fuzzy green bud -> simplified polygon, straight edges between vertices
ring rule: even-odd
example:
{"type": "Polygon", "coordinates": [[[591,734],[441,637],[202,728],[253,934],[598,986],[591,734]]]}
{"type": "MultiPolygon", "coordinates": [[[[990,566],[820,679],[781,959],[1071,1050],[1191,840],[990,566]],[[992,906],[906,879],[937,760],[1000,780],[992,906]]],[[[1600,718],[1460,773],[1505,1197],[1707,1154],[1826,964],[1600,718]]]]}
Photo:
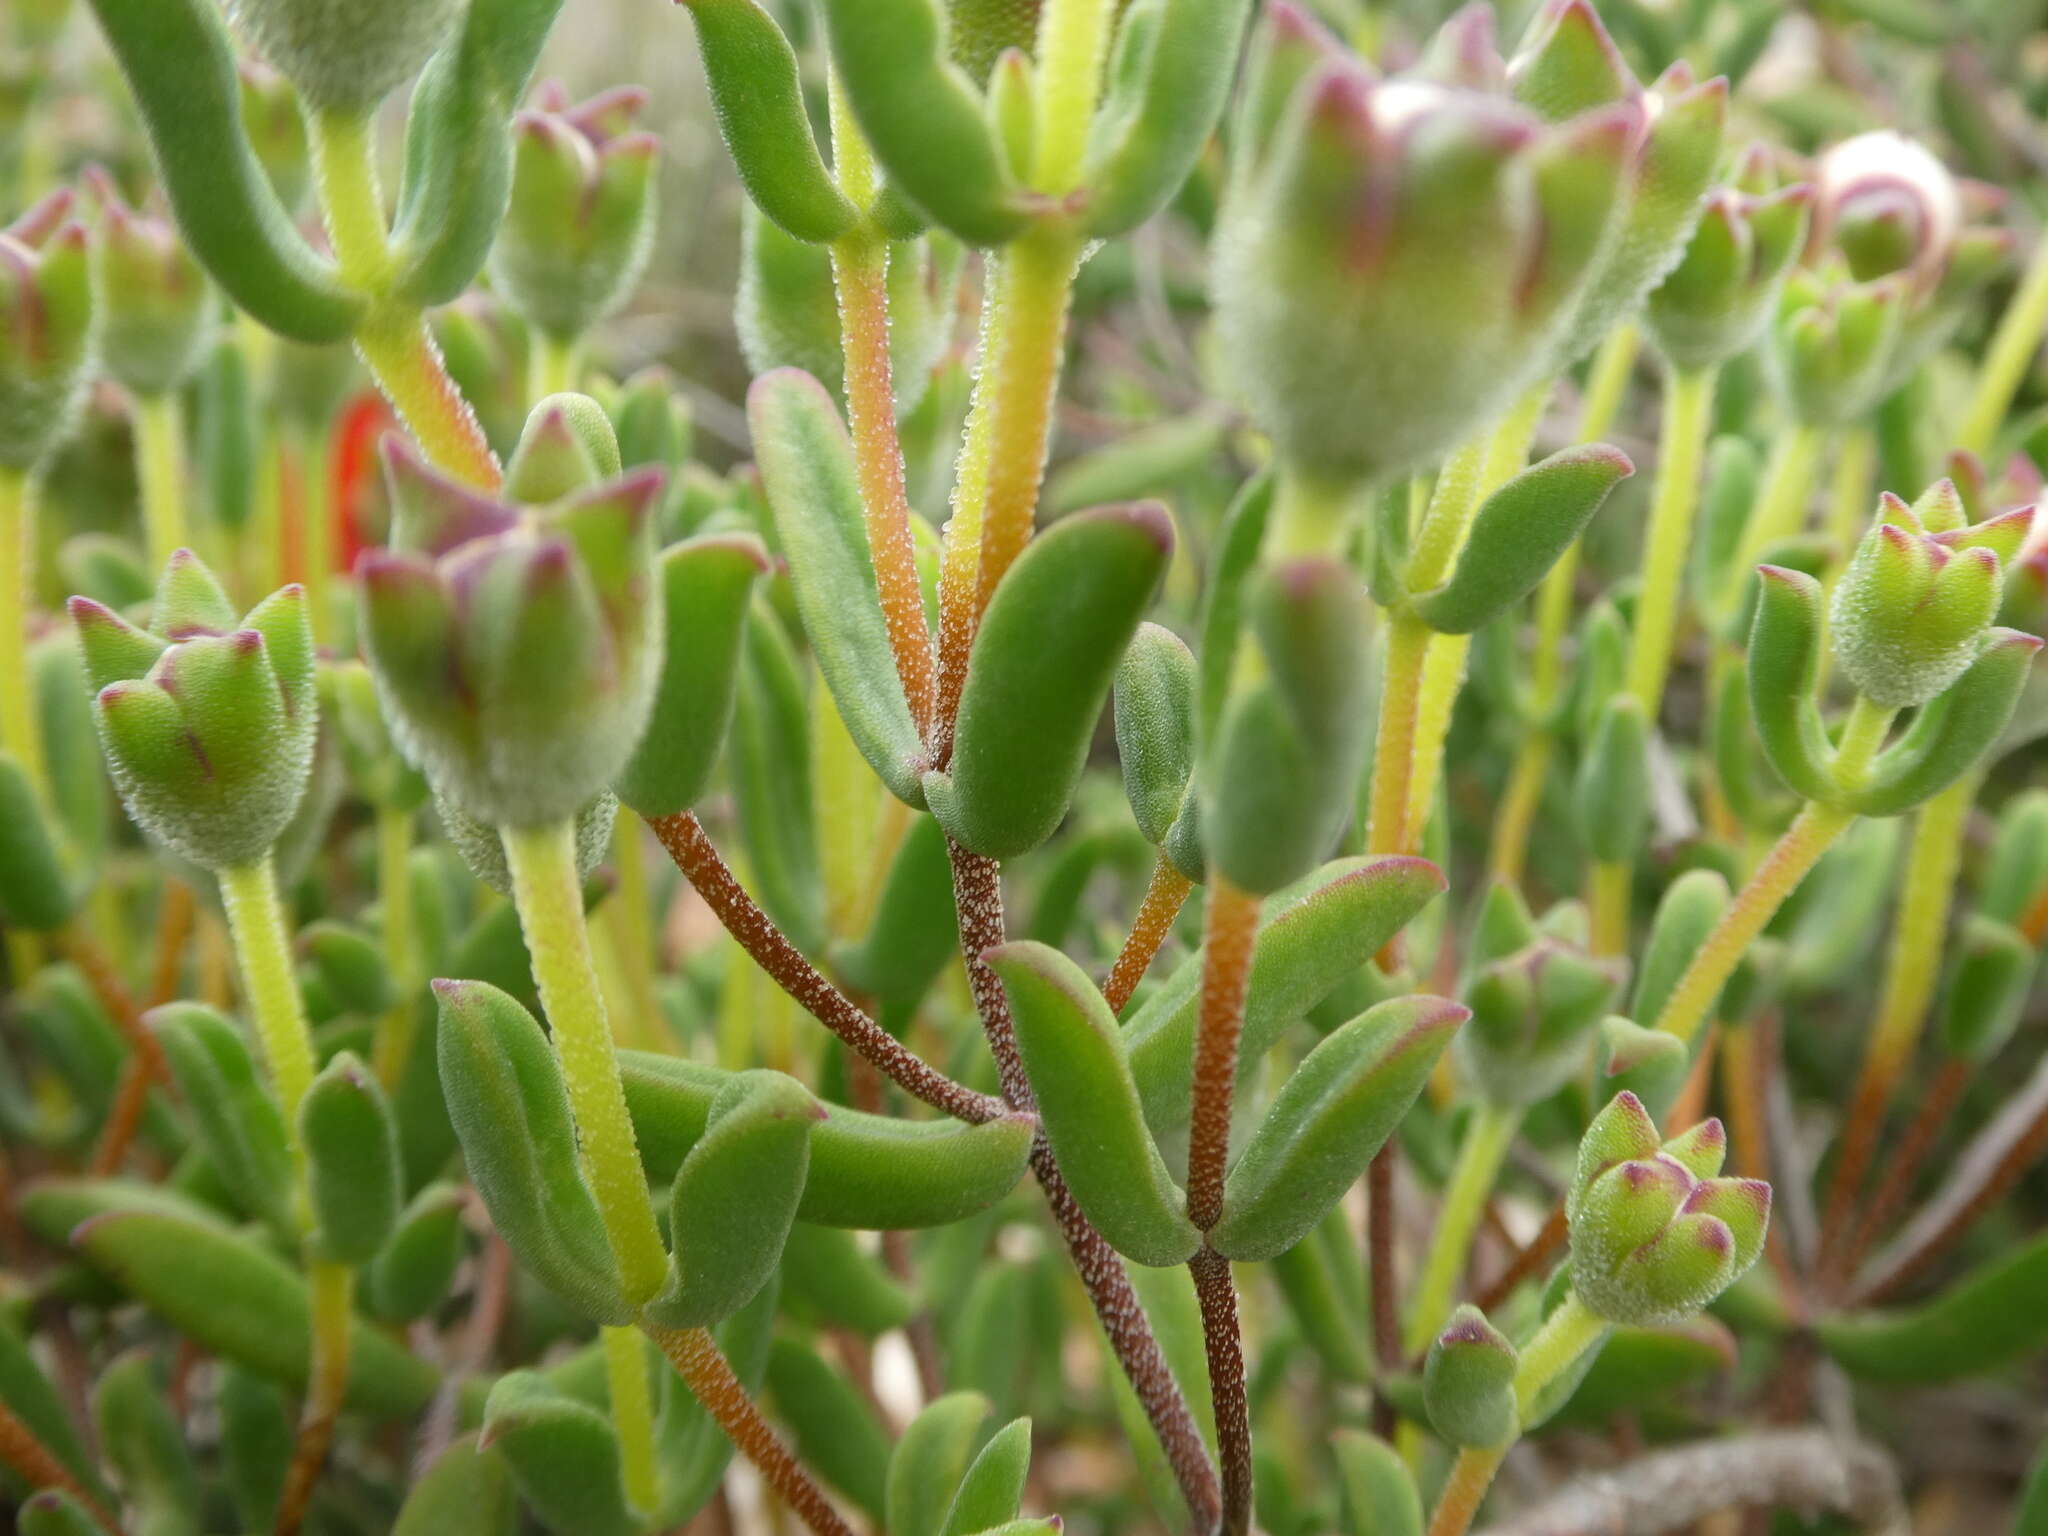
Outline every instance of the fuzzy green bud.
{"type": "Polygon", "coordinates": [[[1458,1041],[1461,1059],[1479,1090],[1498,1104],[1530,1104],[1550,1095],[1583,1066],[1600,1022],[1613,1004],[1625,976],[1625,963],[1592,958],[1546,935],[1511,954],[1482,966],[1465,988],[1464,999],[1474,1015],[1458,1041]]]}
{"type": "Polygon", "coordinates": [[[1587,1130],[1566,1202],[1572,1287],[1589,1310],[1608,1321],[1639,1326],[1669,1325],[1693,1316],[1743,1274],[1761,1253],[1770,1210],[1770,1188],[1760,1181],[1717,1177],[1727,1150],[1720,1122],[1710,1120],[1659,1146],[1654,1122],[1631,1092],[1612,1100],[1587,1130]]]}
{"type": "Polygon", "coordinates": [[[2022,508],[1973,527],[1962,523],[1961,503],[1946,480],[1923,497],[1919,512],[1888,492],[1880,501],[1877,525],[1863,538],[1836,588],[1830,613],[1835,653],[1847,677],[1873,702],[1896,709],[1921,704],[1941,693],[1969,667],[2002,602],[2004,563],[2017,555],[2032,522],[2032,508],[2022,508]]]}
{"type": "Polygon", "coordinates": [[[1504,95],[1428,77],[1376,78],[1283,6],[1270,13],[1241,128],[1213,276],[1222,353],[1257,423],[1273,434],[1284,460],[1331,480],[1386,479],[1432,459],[1499,412],[1545,365],[1578,297],[1610,242],[1628,154],[1641,129],[1641,105],[1625,102],[1551,125],[1504,95]],[[1289,74],[1297,78],[1283,108],[1275,102],[1289,74]]]}
{"type": "Polygon", "coordinates": [[[229,14],[263,58],[289,78],[312,107],[362,110],[373,106],[418,69],[450,33],[463,9],[461,0],[229,0],[229,14]]]}
{"type": "Polygon", "coordinates": [[[34,467],[67,433],[84,394],[94,315],[85,228],[71,219],[72,193],[59,188],[0,232],[0,468],[22,472],[34,467]]]}
{"type": "Polygon", "coordinates": [[[665,481],[659,469],[643,469],[541,506],[518,505],[469,490],[429,467],[398,439],[388,438],[384,452],[395,520],[393,546],[366,552],[358,565],[359,614],[366,655],[396,736],[408,756],[448,800],[479,821],[495,825],[536,825],[572,817],[603,789],[630,758],[647,721],[661,656],[661,589],[656,579],[649,517],[665,481]]]}
{"type": "Polygon", "coordinates": [[[544,89],[542,109],[522,111],[513,119],[514,167],[509,207],[491,252],[489,268],[494,283],[535,327],[560,341],[572,340],[622,306],[646,269],[655,233],[657,142],[651,134],[630,129],[647,96],[639,87],[619,87],[571,109],[544,89]]]}
{"type": "Polygon", "coordinates": [[[1744,157],[1731,184],[1710,192],[1695,228],[1676,265],[1649,296],[1644,317],[1659,348],[1679,369],[1694,370],[1722,364],[1754,344],[1771,317],[1787,274],[1805,242],[1812,191],[1806,184],[1771,187],[1768,154],[1758,145],[1744,157]]]}
{"type": "Polygon", "coordinates": [[[1519,1427],[1513,1382],[1519,1361],[1514,1345],[1475,1306],[1461,1304],[1428,1350],[1423,1373],[1424,1402],[1432,1427],[1448,1442],[1457,1446],[1488,1447],[1504,1445],[1514,1439],[1519,1427]]]}
{"type": "Polygon", "coordinates": [[[91,599],[73,597],[69,606],[96,698],[94,712],[103,751],[124,804],[139,826],[179,855],[209,869],[224,869],[262,857],[293,819],[311,774],[318,718],[314,655],[303,590],[295,584],[281,589],[238,620],[218,582],[189,550],[173,555],[158,590],[151,630],[138,628],[91,599]]]}
{"type": "Polygon", "coordinates": [[[208,342],[213,309],[210,287],[200,266],[182,245],[171,222],[129,208],[108,176],[97,174],[92,180],[102,213],[92,242],[91,268],[98,321],[97,360],[108,375],[137,396],[159,396],[177,387],[195,370],[208,342]]]}

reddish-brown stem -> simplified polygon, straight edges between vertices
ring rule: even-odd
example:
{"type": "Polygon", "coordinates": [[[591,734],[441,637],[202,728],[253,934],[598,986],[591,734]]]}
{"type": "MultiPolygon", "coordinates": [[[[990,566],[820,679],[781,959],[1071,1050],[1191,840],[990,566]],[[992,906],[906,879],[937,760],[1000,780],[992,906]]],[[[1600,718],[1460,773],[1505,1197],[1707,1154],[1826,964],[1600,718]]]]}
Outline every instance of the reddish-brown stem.
{"type": "Polygon", "coordinates": [[[1823,1277],[1844,1274],[1841,1250],[1847,1242],[1849,1225],[1885,1121],[1885,1113],[1896,1078],[1889,1072],[1873,1069],[1874,1063],[1866,1063],[1866,1069],[1859,1075],[1843,1129],[1841,1147],[1830,1184],[1818,1244],[1818,1269],[1823,1277]]]}
{"type": "Polygon", "coordinates": [[[2031,901],[2020,917],[2017,928],[2026,941],[2038,948],[2048,936],[2048,885],[2044,885],[2031,901]]]}
{"type": "MultiPolygon", "coordinates": [[[[1375,1357],[1383,1371],[1391,1371],[1402,1359],[1395,1253],[1396,1218],[1394,1188],[1398,1154],[1396,1140],[1389,1138],[1368,1166],[1367,1253],[1375,1357]]],[[[1376,1431],[1385,1437],[1393,1432],[1396,1414],[1391,1400],[1383,1390],[1375,1394],[1373,1414],[1376,1431]]]]}
{"type": "Polygon", "coordinates": [[[114,1516],[92,1495],[72,1472],[46,1447],[29,1426],[4,1405],[0,1403],[0,1461],[22,1478],[32,1489],[55,1488],[67,1493],[81,1505],[103,1529],[115,1536],[120,1536],[120,1527],[114,1516]]]}
{"type": "Polygon", "coordinates": [[[845,365],[845,383],[856,475],[882,612],[898,675],[920,736],[929,731],[933,696],[933,661],[912,545],[909,504],[896,422],[889,340],[886,245],[878,238],[859,236],[834,246],[833,256],[845,365]]]}
{"type": "MultiPolygon", "coordinates": [[[[1216,1471],[1179,1386],[1167,1364],[1120,1257],[1093,1227],[1064,1181],[1048,1143],[1041,1134],[1033,1146],[1031,1165],[1110,1345],[1158,1439],[1200,1531],[1210,1530],[1221,1514],[1222,1498],[1216,1471]]],[[[1005,920],[997,861],[972,853],[948,839],[960,934],[972,993],[1008,1103],[1024,1110],[1035,1104],[1019,1055],[1006,994],[982,955],[1005,941],[1005,920]]]]}
{"type": "Polygon", "coordinates": [[[1246,1381],[1236,1297],[1229,1259],[1205,1245],[1189,1261],[1202,1319],[1222,1475],[1222,1536],[1243,1536],[1249,1529],[1252,1510],[1252,1458],[1246,1381]]]}
{"type": "Polygon", "coordinates": [[[99,1138],[89,1163],[89,1171],[98,1178],[110,1175],[118,1169],[135,1137],[146,1105],[152,1077],[147,1063],[138,1055],[132,1055],[124,1065],[99,1138]]]}
{"type": "Polygon", "coordinates": [[[979,1124],[1006,1114],[1004,1102],[965,1087],[936,1070],[886,1032],[812,966],[745,891],[724,862],[694,814],[685,812],[654,818],[648,823],[673,861],[755,963],[789,995],[857,1053],[912,1096],[959,1119],[979,1124]]]}
{"type": "Polygon", "coordinates": [[[1686,1077],[1665,1119],[1665,1123],[1677,1127],[1689,1127],[1698,1123],[1705,1117],[1709,1090],[1712,1083],[1721,1027],[1718,1021],[1709,1019],[1698,1055],[1686,1077]]]}
{"type": "Polygon", "coordinates": [[[1838,1290],[1856,1270],[1879,1234],[1887,1228],[1911,1193],[1913,1181],[1969,1083],[1972,1063],[1960,1055],[1945,1060],[1894,1152],[1886,1159],[1878,1187],[1823,1282],[1831,1290],[1838,1290]]]}
{"type": "Polygon", "coordinates": [[[853,1536],[851,1528],[832,1507],[820,1489],[763,1418],[707,1330],[648,1327],[649,1334],[694,1395],[739,1450],[759,1469],[765,1480],[817,1536],[853,1536]]]}
{"type": "Polygon", "coordinates": [[[1207,900],[1202,981],[1193,1062],[1187,1192],[1189,1219],[1205,1233],[1221,1219],[1231,1117],[1246,996],[1259,917],[1259,899],[1212,872],[1207,900]]]}
{"type": "Polygon", "coordinates": [[[1102,993],[1113,1012],[1121,1012],[1152,963],[1183,906],[1192,884],[1161,850],[1130,933],[1104,983],[1102,993]]]}
{"type": "MultiPolygon", "coordinates": [[[[1723,1030],[1720,1051],[1722,1083],[1735,1172],[1747,1177],[1769,1180],[1774,1176],[1766,1105],[1770,1077],[1777,1059],[1777,1021],[1768,1013],[1754,1022],[1728,1026],[1723,1030]]],[[[1766,1255],[1779,1278],[1781,1290],[1793,1307],[1804,1310],[1804,1288],[1781,1223],[1773,1223],[1766,1233],[1766,1255]]]]}
{"type": "Polygon", "coordinates": [[[1481,1310],[1489,1313],[1509,1298],[1521,1284],[1540,1275],[1554,1255],[1562,1249],[1568,1234],[1564,1205],[1560,1202],[1553,1210],[1538,1233],[1520,1250],[1502,1273],[1476,1296],[1474,1304],[1481,1310]]]}
{"type": "Polygon", "coordinates": [[[1944,1253],[2009,1190],[2013,1183],[2048,1149],[2048,1061],[2043,1061],[2023,1087],[1974,1138],[1944,1185],[1855,1289],[1853,1301],[1862,1304],[1883,1300],[1944,1253]]]}
{"type": "Polygon", "coordinates": [[[110,957],[77,923],[64,930],[64,949],[132,1052],[90,1163],[94,1174],[108,1174],[120,1165],[139,1125],[151,1083],[169,1084],[170,1075],[157,1040],[142,1020],[141,1009],[122,980],[110,957]]]}
{"type": "Polygon", "coordinates": [[[167,879],[163,885],[158,914],[148,999],[150,1007],[161,1006],[177,997],[185,949],[193,927],[194,899],[190,887],[177,879],[167,879]]]}

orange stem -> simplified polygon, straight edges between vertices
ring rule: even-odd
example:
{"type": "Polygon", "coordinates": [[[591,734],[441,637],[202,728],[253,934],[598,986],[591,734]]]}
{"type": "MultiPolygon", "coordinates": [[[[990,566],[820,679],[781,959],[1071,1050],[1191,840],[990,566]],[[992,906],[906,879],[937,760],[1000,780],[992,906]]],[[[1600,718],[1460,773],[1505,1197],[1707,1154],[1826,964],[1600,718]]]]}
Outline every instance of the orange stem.
{"type": "Polygon", "coordinates": [[[858,484],[882,611],[899,678],[920,734],[928,733],[933,703],[933,661],[914,555],[902,454],[897,432],[889,338],[887,246],[877,239],[864,238],[832,247],[845,361],[845,383],[858,484]]]}
{"type": "Polygon", "coordinates": [[[1151,965],[1180,912],[1191,889],[1191,883],[1161,851],[1130,934],[1103,985],[1103,995],[1113,1013],[1120,1013],[1151,965]]]}
{"type": "Polygon", "coordinates": [[[812,1531],[822,1536],[853,1536],[852,1530],[827,1501],[821,1490],[765,1421],[706,1329],[673,1329],[650,1325],[647,1331],[694,1395],[738,1449],[758,1468],[767,1482],[812,1531]]]}
{"type": "Polygon", "coordinates": [[[1198,1228],[1206,1232],[1221,1218],[1231,1116],[1244,1011],[1260,908],[1257,897],[1212,874],[1205,925],[1204,962],[1194,1058],[1188,1165],[1188,1215],[1198,1228]]]}
{"type": "Polygon", "coordinates": [[[0,1403],[0,1460],[34,1489],[55,1488],[67,1493],[83,1507],[103,1529],[115,1536],[120,1536],[120,1527],[114,1516],[100,1504],[78,1479],[41,1441],[29,1426],[4,1405],[0,1403]]]}

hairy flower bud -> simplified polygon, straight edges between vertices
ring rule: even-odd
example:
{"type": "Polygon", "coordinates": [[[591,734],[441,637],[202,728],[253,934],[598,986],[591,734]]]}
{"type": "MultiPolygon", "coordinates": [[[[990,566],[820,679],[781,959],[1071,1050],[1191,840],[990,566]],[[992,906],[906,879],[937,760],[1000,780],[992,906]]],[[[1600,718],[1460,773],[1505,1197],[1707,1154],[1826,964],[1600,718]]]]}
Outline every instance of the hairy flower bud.
{"type": "MultiPolygon", "coordinates": [[[[646,468],[537,506],[519,505],[477,493],[436,472],[396,437],[386,439],[385,458],[395,523],[392,548],[366,552],[358,564],[360,625],[367,657],[400,745],[444,796],[472,817],[493,825],[535,825],[573,817],[625,766],[645,726],[660,659],[661,594],[654,575],[650,514],[665,482],[661,470],[646,468]]],[[[565,407],[543,405],[521,446],[543,437],[573,438],[565,407]]]]}
{"type": "Polygon", "coordinates": [[[1719,160],[1727,110],[1727,82],[1718,78],[1700,84],[1681,60],[1646,90],[1639,85],[1589,0],[1545,0],[1506,71],[1509,91],[1548,121],[1562,121],[1577,113],[1625,103],[1641,109],[1641,124],[1628,153],[1614,235],[1581,292],[1561,333],[1552,367],[1567,367],[1640,305],[1646,293],[1676,265],[1701,214],[1703,197],[1719,160]]]}
{"type": "Polygon", "coordinates": [[[1770,319],[1784,280],[1805,240],[1811,191],[1806,185],[1772,186],[1768,156],[1759,145],[1746,154],[1731,185],[1716,188],[1707,198],[1701,217],[1678,262],[1648,299],[1644,316],[1660,350],[1681,370],[1694,370],[1723,364],[1752,345],[1770,319]]]}
{"type": "Polygon", "coordinates": [[[1770,1210],[1770,1188],[1761,1181],[1718,1177],[1727,1143],[1719,1122],[1710,1120],[1659,1146],[1654,1124],[1635,1095],[1623,1092],[1608,1104],[1582,1138],[1578,1167],[1566,1197],[1572,1286],[1588,1309],[1609,1321],[1640,1326],[1669,1325],[1694,1315],[1746,1272],[1761,1252],[1770,1210]]]}
{"type": "Polygon", "coordinates": [[[287,585],[238,620],[218,582],[189,550],[173,555],[159,586],[150,630],[141,630],[92,600],[74,596],[69,605],[95,698],[95,717],[109,770],[135,823],[180,856],[214,871],[260,859],[292,821],[311,774],[318,721],[313,645],[301,587],[287,585]]]}
{"type": "Polygon", "coordinates": [[[1546,1097],[1582,1068],[1597,1026],[1613,1004],[1625,975],[1624,962],[1591,958],[1555,938],[1543,936],[1515,952],[1481,967],[1466,987],[1463,998],[1474,1014],[1458,1043],[1461,1059],[1479,1090],[1497,1104],[1530,1104],[1546,1097]]]}
{"type": "Polygon", "coordinates": [[[1952,684],[1976,657],[1981,638],[1997,616],[2003,593],[2002,568],[2017,555],[2032,522],[2033,508],[2022,508],[1977,525],[1967,525],[1952,482],[1940,481],[1912,508],[1888,492],[1880,501],[1877,525],[1863,538],[1835,590],[1831,610],[1832,643],[1845,675],[1873,702],[1896,709],[1924,703],[1952,684]]]}
{"type": "Polygon", "coordinates": [[[460,0],[230,0],[229,13],[265,60],[292,80],[309,104],[317,108],[363,109],[375,105],[394,87],[415,73],[453,28],[463,8],[460,0]]]}
{"type": "Polygon", "coordinates": [[[1609,244],[1628,155],[1641,129],[1641,107],[1629,102],[1550,124],[1507,97],[1424,76],[1378,79],[1284,6],[1267,19],[1246,105],[1213,275],[1219,334],[1227,363],[1258,423],[1274,435],[1283,458],[1300,469],[1333,480],[1384,479],[1425,463],[1494,415],[1541,370],[1582,288],[1609,244]]]}
{"type": "Polygon", "coordinates": [[[514,119],[515,158],[510,203],[490,256],[492,279],[530,323],[557,340],[570,341],[615,311],[639,282],[651,254],[656,218],[656,139],[630,127],[647,96],[639,87],[619,87],[571,108],[561,102],[559,89],[542,88],[540,109],[519,112],[514,119]]]}
{"type": "Polygon", "coordinates": [[[91,179],[102,213],[92,241],[91,268],[99,320],[97,355],[104,372],[135,395],[157,397],[177,387],[195,370],[209,338],[213,311],[211,289],[199,264],[185,249],[170,221],[129,208],[108,176],[97,172],[91,179]]]}
{"type": "Polygon", "coordinates": [[[35,466],[63,437],[84,394],[93,312],[86,231],[70,218],[72,194],[60,188],[0,232],[0,467],[23,472],[35,466]]]}

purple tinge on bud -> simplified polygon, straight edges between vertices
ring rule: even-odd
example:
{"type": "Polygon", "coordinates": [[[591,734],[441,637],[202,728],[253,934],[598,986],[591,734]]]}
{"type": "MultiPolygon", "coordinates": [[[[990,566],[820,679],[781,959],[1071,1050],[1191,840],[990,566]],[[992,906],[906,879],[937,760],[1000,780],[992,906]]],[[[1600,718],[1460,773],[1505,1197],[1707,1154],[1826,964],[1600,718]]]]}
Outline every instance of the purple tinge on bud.
{"type": "Polygon", "coordinates": [[[73,197],[67,189],[57,189],[0,232],[0,468],[24,473],[38,464],[65,436],[83,398],[94,307],[85,229],[71,217],[73,197]]]}
{"type": "Polygon", "coordinates": [[[1504,406],[1538,371],[1604,247],[1621,205],[1623,167],[1641,121],[1635,106],[1553,125],[1488,83],[1482,23],[1464,15],[1415,74],[1383,80],[1299,25],[1270,21],[1262,37],[1215,255],[1214,286],[1227,367],[1259,424],[1274,434],[1284,459],[1337,480],[1380,479],[1428,462],[1504,406]]]}
{"type": "Polygon", "coordinates": [[[1669,1325],[1693,1315],[1748,1269],[1761,1251],[1769,1217],[1770,1187],[1757,1180],[1712,1177],[1725,1153],[1725,1134],[1717,1121],[1707,1121],[1650,1153],[1602,1166],[1609,1150],[1624,1144],[1640,1144],[1648,1118],[1632,1095],[1623,1094],[1598,1116],[1581,1144],[1580,1166],[1567,1199],[1573,1288],[1590,1310],[1610,1321],[1641,1326],[1669,1325]],[[1625,1098],[1634,1106],[1616,1110],[1625,1098]]]}
{"type": "Polygon", "coordinates": [[[659,469],[643,469],[544,507],[519,507],[458,487],[419,463],[406,448],[386,446],[395,513],[395,549],[366,551],[358,566],[358,591],[365,653],[400,745],[446,799],[485,825],[530,825],[573,817],[598,795],[629,759],[645,726],[659,661],[660,590],[654,578],[650,511],[666,479],[659,469]]]}
{"type": "Polygon", "coordinates": [[[2018,555],[2032,523],[2032,508],[2021,508],[1976,525],[1960,524],[1962,504],[1952,482],[1939,482],[1912,508],[1888,492],[1880,501],[1877,525],[1863,538],[1836,588],[1830,615],[1835,654],[1848,678],[1871,701],[1890,709],[1926,703],[1955,682],[1976,658],[1983,635],[1996,618],[2003,598],[2003,566],[2018,555]],[[1946,527],[1931,532],[1921,516],[1923,512],[1946,527]]]}
{"type": "Polygon", "coordinates": [[[620,87],[572,108],[562,107],[559,86],[542,91],[539,108],[522,111],[514,117],[514,174],[507,216],[491,252],[490,271],[497,286],[530,322],[558,341],[571,342],[622,304],[639,281],[651,253],[655,220],[655,162],[659,146],[651,134],[631,130],[647,94],[637,87],[620,87]]]}
{"type": "Polygon", "coordinates": [[[283,588],[238,620],[210,573],[190,552],[179,551],[160,583],[153,630],[140,630],[98,603],[76,597],[68,604],[95,697],[94,716],[111,775],[131,816],[150,836],[203,867],[219,870],[260,858],[295,814],[310,772],[318,726],[313,644],[301,588],[283,588]]]}
{"type": "Polygon", "coordinates": [[[196,369],[212,332],[212,291],[198,262],[184,249],[170,220],[129,207],[104,169],[94,166],[87,173],[101,212],[92,245],[92,270],[98,307],[96,355],[108,376],[139,396],[159,396],[178,386],[196,369]]]}

